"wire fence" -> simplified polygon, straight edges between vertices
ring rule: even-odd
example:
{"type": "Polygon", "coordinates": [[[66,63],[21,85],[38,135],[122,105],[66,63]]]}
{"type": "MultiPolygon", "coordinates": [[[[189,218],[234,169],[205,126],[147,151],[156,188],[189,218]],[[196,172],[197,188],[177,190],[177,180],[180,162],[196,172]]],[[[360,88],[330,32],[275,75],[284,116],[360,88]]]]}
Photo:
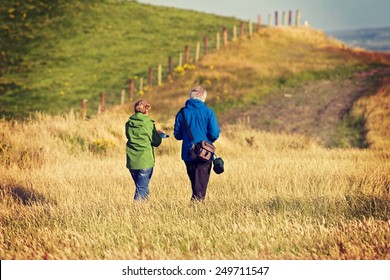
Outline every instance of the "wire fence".
{"type": "MultiPolygon", "coordinates": [[[[239,25],[234,25],[229,28],[223,27],[218,33],[206,35],[193,45],[185,45],[182,52],[169,54],[165,63],[157,63],[141,72],[135,73],[122,87],[120,93],[110,94],[110,98],[114,98],[124,104],[127,102],[132,102],[153,88],[161,86],[168,82],[174,82],[174,80],[188,69],[193,69],[195,64],[204,57],[210,53],[216,52],[231,43],[241,39],[244,37],[251,38],[255,32],[260,32],[262,28],[282,26],[293,26],[300,27],[301,10],[297,9],[295,17],[295,22],[293,25],[293,13],[291,9],[287,12],[283,11],[281,15],[277,10],[274,15],[274,24],[272,21],[272,15],[268,14],[268,21],[267,25],[262,25],[262,18],[259,14],[256,24],[251,21],[241,21],[239,25]]],[[[104,113],[106,105],[105,102],[106,98],[106,94],[101,91],[98,113],[104,113]]],[[[82,118],[87,119],[87,100],[83,99],[81,104],[82,110],[82,118]]]]}

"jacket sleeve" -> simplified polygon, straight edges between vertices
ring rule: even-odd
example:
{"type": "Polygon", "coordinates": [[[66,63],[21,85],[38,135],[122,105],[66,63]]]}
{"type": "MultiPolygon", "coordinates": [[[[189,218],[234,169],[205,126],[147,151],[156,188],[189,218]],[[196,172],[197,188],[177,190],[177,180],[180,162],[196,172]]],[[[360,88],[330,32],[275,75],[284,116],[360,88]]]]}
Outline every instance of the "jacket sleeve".
{"type": "Polygon", "coordinates": [[[130,123],[126,122],[125,127],[125,133],[127,140],[130,140],[129,129],[129,124],[130,123]]]}
{"type": "Polygon", "coordinates": [[[161,144],[162,140],[160,135],[158,133],[154,124],[153,125],[151,141],[152,146],[157,147],[161,144]]]}
{"type": "Polygon", "coordinates": [[[174,130],[174,135],[175,139],[179,140],[183,140],[183,132],[181,126],[181,124],[180,119],[181,121],[181,116],[180,112],[178,113],[177,114],[175,119],[174,130]]]}
{"type": "Polygon", "coordinates": [[[218,122],[218,121],[213,110],[211,108],[210,110],[210,115],[208,123],[207,132],[207,137],[211,142],[215,142],[219,137],[220,132],[220,128],[218,122]]]}

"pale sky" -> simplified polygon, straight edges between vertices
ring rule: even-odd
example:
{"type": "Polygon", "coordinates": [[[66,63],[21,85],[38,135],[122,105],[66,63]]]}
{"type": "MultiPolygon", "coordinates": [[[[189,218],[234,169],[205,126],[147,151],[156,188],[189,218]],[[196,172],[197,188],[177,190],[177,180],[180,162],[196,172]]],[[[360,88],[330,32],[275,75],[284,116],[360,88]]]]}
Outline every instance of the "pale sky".
{"type": "Polygon", "coordinates": [[[300,8],[301,14],[301,22],[307,21],[311,27],[325,31],[379,27],[390,27],[390,0],[138,0],[138,2],[151,4],[155,5],[177,7],[226,16],[233,16],[245,20],[253,19],[251,20],[257,23],[257,16],[261,15],[263,19],[263,24],[267,23],[269,13],[274,17],[275,10],[279,10],[279,17],[281,17],[282,12],[292,10],[295,19],[295,11],[300,8]]]}

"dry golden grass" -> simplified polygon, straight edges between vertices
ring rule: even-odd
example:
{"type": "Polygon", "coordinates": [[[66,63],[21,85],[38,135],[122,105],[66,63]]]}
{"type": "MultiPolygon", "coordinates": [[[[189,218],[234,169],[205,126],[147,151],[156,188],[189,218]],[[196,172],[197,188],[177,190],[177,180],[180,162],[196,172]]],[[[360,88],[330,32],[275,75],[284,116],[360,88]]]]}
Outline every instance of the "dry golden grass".
{"type": "MultiPolygon", "coordinates": [[[[36,119],[23,122],[0,121],[0,259],[390,259],[389,237],[390,229],[390,155],[389,150],[325,149],[312,140],[298,135],[271,134],[250,129],[246,122],[223,127],[221,137],[216,143],[218,154],[224,158],[227,170],[221,175],[212,174],[205,204],[190,204],[190,185],[180,158],[180,143],[172,138],[164,140],[162,145],[156,149],[156,165],[151,184],[151,197],[147,203],[133,203],[134,185],[125,166],[125,147],[124,124],[128,116],[122,113],[108,113],[83,122],[72,115],[53,117],[38,115],[36,119]]],[[[163,124],[171,135],[173,119],[163,124]]]]}
{"type": "Polygon", "coordinates": [[[357,116],[362,116],[365,120],[365,127],[368,131],[366,136],[368,143],[372,149],[384,150],[389,149],[390,145],[390,79],[388,76],[383,78],[380,88],[374,94],[362,98],[355,104],[353,113],[357,116]]]}

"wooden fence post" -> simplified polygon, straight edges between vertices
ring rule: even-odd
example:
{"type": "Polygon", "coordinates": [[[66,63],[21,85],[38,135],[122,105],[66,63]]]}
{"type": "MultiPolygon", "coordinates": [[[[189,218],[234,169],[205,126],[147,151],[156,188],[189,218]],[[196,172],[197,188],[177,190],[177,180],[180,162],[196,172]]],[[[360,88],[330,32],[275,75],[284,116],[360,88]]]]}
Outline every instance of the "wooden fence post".
{"type": "Polygon", "coordinates": [[[152,67],[149,67],[148,75],[149,87],[149,88],[153,88],[153,71],[152,67]]]}
{"type": "Polygon", "coordinates": [[[218,31],[216,34],[216,50],[219,50],[220,48],[220,34],[218,31]]]}
{"type": "Polygon", "coordinates": [[[244,36],[244,22],[241,21],[240,24],[240,38],[244,36]]]}
{"type": "Polygon", "coordinates": [[[268,27],[271,27],[272,22],[271,24],[272,21],[272,17],[270,13],[268,16],[268,27]]]}
{"type": "Polygon", "coordinates": [[[183,59],[181,51],[179,54],[179,66],[182,67],[183,63],[183,59]]]}
{"type": "Polygon", "coordinates": [[[195,58],[195,62],[198,62],[200,57],[200,42],[197,42],[196,47],[195,58]]]}
{"type": "Polygon", "coordinates": [[[168,76],[171,76],[172,74],[173,69],[172,66],[172,58],[170,55],[168,58],[168,76]]]}
{"type": "Polygon", "coordinates": [[[299,8],[296,12],[296,26],[299,27],[300,25],[300,18],[301,14],[299,8]]]}
{"type": "Polygon", "coordinates": [[[120,103],[122,106],[125,102],[125,91],[123,88],[121,91],[121,98],[120,103]]]}
{"type": "Polygon", "coordinates": [[[139,91],[141,93],[143,93],[143,88],[144,78],[142,77],[140,78],[139,91]]]}
{"type": "Polygon", "coordinates": [[[185,47],[185,63],[188,64],[190,63],[190,52],[189,47],[187,44],[185,47]]]}
{"type": "Polygon", "coordinates": [[[278,11],[275,11],[275,26],[278,26],[278,11]]]}
{"type": "Polygon", "coordinates": [[[203,39],[204,45],[204,55],[207,55],[208,51],[208,37],[206,34],[203,39]]]}
{"type": "Polygon", "coordinates": [[[134,81],[135,80],[131,79],[129,81],[129,98],[130,102],[133,102],[134,94],[134,81]]]}
{"type": "Polygon", "coordinates": [[[104,92],[101,92],[100,95],[100,108],[99,113],[104,113],[105,109],[105,96],[104,92]]]}
{"type": "Polygon", "coordinates": [[[282,16],[282,26],[285,26],[286,24],[286,13],[287,12],[283,11],[282,16]]]}
{"type": "Polygon", "coordinates": [[[87,99],[83,99],[82,102],[81,107],[82,105],[81,115],[82,113],[82,120],[86,120],[87,106],[87,99]]]}
{"type": "Polygon", "coordinates": [[[291,26],[292,24],[292,10],[289,10],[289,14],[288,25],[291,26]]]}
{"type": "Polygon", "coordinates": [[[223,31],[223,46],[226,47],[228,43],[228,37],[227,30],[224,26],[223,31]]]}
{"type": "Polygon", "coordinates": [[[248,26],[249,33],[249,37],[252,37],[252,32],[253,34],[252,29],[252,21],[253,20],[249,19],[248,26]]]}
{"type": "Polygon", "coordinates": [[[258,20],[257,31],[260,32],[261,30],[261,15],[258,15],[258,20]]]}
{"type": "Polygon", "coordinates": [[[237,40],[237,27],[235,24],[233,27],[233,41],[237,40]]]}
{"type": "Polygon", "coordinates": [[[157,85],[160,86],[162,85],[162,66],[160,63],[158,66],[158,78],[157,85]]]}

